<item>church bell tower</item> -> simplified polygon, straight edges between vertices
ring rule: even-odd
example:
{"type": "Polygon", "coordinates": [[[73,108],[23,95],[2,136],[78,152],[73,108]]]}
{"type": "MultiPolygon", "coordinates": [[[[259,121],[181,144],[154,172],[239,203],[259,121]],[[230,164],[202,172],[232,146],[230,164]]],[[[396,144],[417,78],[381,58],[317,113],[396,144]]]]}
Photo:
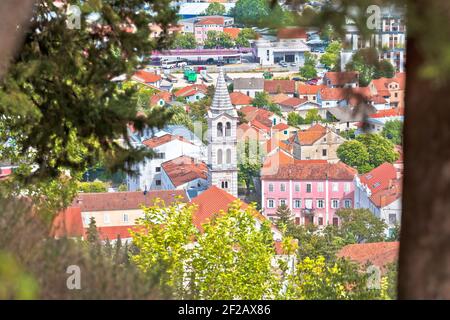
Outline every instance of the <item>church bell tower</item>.
{"type": "Polygon", "coordinates": [[[208,180],[209,186],[216,186],[226,191],[236,197],[238,196],[238,182],[237,149],[237,139],[236,132],[238,117],[237,111],[231,103],[230,98],[225,80],[223,68],[221,66],[219,74],[212,104],[208,113],[208,163],[209,169],[208,180]]]}

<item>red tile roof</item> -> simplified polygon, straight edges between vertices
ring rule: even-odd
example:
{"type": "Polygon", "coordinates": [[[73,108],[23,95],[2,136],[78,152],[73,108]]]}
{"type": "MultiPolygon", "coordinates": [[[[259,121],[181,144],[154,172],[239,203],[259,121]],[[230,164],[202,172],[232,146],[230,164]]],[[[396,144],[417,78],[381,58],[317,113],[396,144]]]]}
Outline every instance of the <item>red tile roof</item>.
{"type": "Polygon", "coordinates": [[[337,254],[338,258],[339,257],[347,258],[363,266],[368,263],[380,267],[385,272],[387,264],[392,263],[398,261],[399,242],[377,242],[375,243],[370,243],[352,244],[344,246],[337,254]]]}
{"type": "Polygon", "coordinates": [[[265,131],[266,132],[270,132],[270,127],[256,119],[255,119],[248,123],[251,125],[251,126],[259,130],[265,131]]]}
{"type": "Polygon", "coordinates": [[[186,143],[192,144],[192,143],[181,136],[174,135],[168,134],[163,135],[158,137],[154,137],[143,141],[142,143],[146,146],[152,149],[167,143],[173,140],[179,140],[186,143]]]}
{"type": "Polygon", "coordinates": [[[335,163],[329,163],[325,160],[298,160],[293,164],[280,165],[276,173],[262,176],[262,179],[267,180],[323,180],[327,179],[336,180],[352,180],[357,172],[356,170],[341,162],[335,163]]]}
{"type": "Polygon", "coordinates": [[[238,36],[241,30],[240,28],[225,28],[224,27],[223,32],[230,35],[232,39],[236,39],[238,36]]]}
{"type": "Polygon", "coordinates": [[[254,120],[258,120],[257,121],[265,126],[270,128],[272,126],[272,122],[269,118],[273,116],[273,113],[269,111],[264,109],[251,106],[245,106],[240,109],[240,110],[245,116],[246,120],[253,123],[254,120]]]}
{"type": "Polygon", "coordinates": [[[201,92],[205,94],[207,93],[207,86],[203,84],[194,84],[185,87],[175,92],[174,95],[177,97],[188,97],[194,95],[199,92],[201,92]]]}
{"type": "MultiPolygon", "coordinates": [[[[191,201],[191,203],[197,205],[197,209],[193,215],[193,221],[195,226],[200,230],[202,230],[202,225],[210,221],[217,215],[225,213],[228,209],[231,203],[239,199],[219,188],[215,186],[211,186],[210,188],[202,193],[191,201]]],[[[255,210],[252,211],[252,212],[256,219],[262,222],[266,220],[266,219],[262,214],[255,210]]],[[[248,208],[248,204],[241,201],[241,208],[244,209],[248,208]]],[[[276,227],[271,224],[273,229],[279,231],[276,227]]]]}
{"type": "Polygon", "coordinates": [[[326,79],[330,81],[330,85],[335,86],[342,86],[349,83],[353,83],[358,82],[358,73],[353,71],[349,71],[351,72],[329,72],[325,73],[324,77],[324,84],[328,84],[325,80],[326,79]]]}
{"type": "Polygon", "coordinates": [[[389,96],[390,94],[388,89],[388,85],[393,82],[395,82],[399,84],[399,90],[405,90],[406,80],[406,73],[396,73],[396,75],[392,78],[387,78],[383,77],[378,79],[374,79],[372,80],[372,84],[374,85],[377,90],[378,94],[385,96],[389,96]]]}
{"type": "Polygon", "coordinates": [[[153,95],[150,99],[150,105],[156,105],[161,99],[165,101],[167,103],[171,101],[171,93],[170,93],[166,91],[162,91],[153,95]]]}
{"type": "MultiPolygon", "coordinates": [[[[319,124],[315,124],[306,130],[301,131],[297,131],[297,136],[299,141],[301,145],[311,145],[321,138],[326,135],[327,131],[327,128],[319,124]]],[[[295,136],[293,136],[289,139],[289,143],[293,143],[295,138],[295,136]]]]}
{"type": "Polygon", "coordinates": [[[252,98],[240,92],[231,92],[230,95],[231,103],[234,105],[248,105],[252,103],[252,98]]]}
{"type": "Polygon", "coordinates": [[[265,91],[271,94],[276,94],[280,93],[293,94],[295,93],[295,81],[293,80],[264,80],[264,91],[265,91]]]}
{"type": "MultiPolygon", "coordinates": [[[[124,239],[131,238],[130,230],[134,230],[138,229],[138,227],[134,225],[130,225],[128,226],[113,226],[101,227],[97,227],[98,233],[101,240],[115,240],[119,238],[124,239]]],[[[86,227],[85,232],[87,229],[86,227]]]]}
{"type": "Polygon", "coordinates": [[[300,95],[316,95],[320,89],[325,88],[327,87],[324,85],[313,85],[303,84],[299,84],[298,89],[299,96],[300,95]]]}
{"type": "Polygon", "coordinates": [[[289,96],[283,93],[280,93],[270,97],[270,100],[274,103],[279,103],[284,101],[290,98],[289,96]]]}
{"type": "Polygon", "coordinates": [[[197,22],[196,21],[196,25],[210,25],[214,24],[219,25],[223,25],[224,23],[224,18],[219,16],[210,16],[202,18],[197,22]]]}
{"type": "Polygon", "coordinates": [[[207,175],[208,171],[207,165],[203,162],[187,156],[182,156],[165,162],[161,164],[162,169],[163,169],[175,187],[185,184],[196,179],[207,179],[207,175]]]}
{"type": "Polygon", "coordinates": [[[290,128],[289,125],[288,125],[284,123],[278,123],[278,124],[272,127],[272,129],[278,130],[282,131],[280,130],[286,130],[290,128]]]}
{"type": "Polygon", "coordinates": [[[401,179],[394,179],[389,181],[389,185],[384,189],[372,194],[370,197],[372,203],[379,208],[382,208],[389,205],[395,201],[401,198],[402,194],[402,183],[401,179]]]}
{"type": "Polygon", "coordinates": [[[133,76],[134,79],[141,82],[146,83],[154,83],[162,79],[161,76],[154,73],[143,70],[138,70],[133,76]]]}
{"type": "Polygon", "coordinates": [[[375,193],[386,188],[389,184],[389,181],[397,178],[397,171],[395,167],[391,164],[386,162],[370,171],[367,173],[359,175],[360,181],[370,189],[372,193],[375,193]]]}
{"type": "Polygon", "coordinates": [[[293,97],[278,103],[278,104],[285,107],[294,108],[308,101],[307,99],[303,99],[295,97],[293,97]]]}
{"type": "Polygon", "coordinates": [[[68,207],[68,208],[59,213],[54,219],[52,223],[51,236],[56,238],[69,237],[81,237],[83,234],[83,226],[80,207],[68,207]]]}
{"type": "Polygon", "coordinates": [[[174,202],[176,197],[182,197],[178,200],[182,202],[187,202],[188,200],[185,190],[159,190],[157,191],[153,190],[146,193],[140,191],[132,192],[121,192],[99,193],[79,193],[73,202],[71,207],[81,208],[81,212],[100,211],[125,210],[139,209],[142,206],[152,206],[157,198],[162,200],[166,205],[174,202]]]}
{"type": "Polygon", "coordinates": [[[321,100],[334,100],[338,101],[345,100],[347,96],[348,89],[340,88],[332,88],[324,87],[319,90],[321,100]]]}
{"type": "Polygon", "coordinates": [[[403,116],[404,114],[404,109],[402,108],[392,108],[390,109],[386,109],[377,111],[377,112],[370,115],[368,116],[371,118],[379,118],[390,117],[403,116]]]}
{"type": "Polygon", "coordinates": [[[279,39],[307,39],[307,35],[305,30],[303,28],[293,27],[290,27],[286,28],[280,28],[277,33],[278,40],[279,39]]]}

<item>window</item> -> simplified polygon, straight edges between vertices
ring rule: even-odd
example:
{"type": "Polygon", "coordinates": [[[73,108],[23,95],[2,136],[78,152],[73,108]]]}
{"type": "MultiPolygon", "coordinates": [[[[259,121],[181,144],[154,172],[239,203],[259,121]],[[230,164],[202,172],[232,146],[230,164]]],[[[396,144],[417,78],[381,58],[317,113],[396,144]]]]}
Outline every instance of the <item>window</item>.
{"type": "Polygon", "coordinates": [[[228,187],[228,181],[222,181],[221,183],[222,189],[227,189],[228,187]]]}
{"type": "Polygon", "coordinates": [[[324,192],[324,184],[323,182],[320,182],[317,184],[318,192],[324,192]]]}
{"type": "Polygon", "coordinates": [[[286,199],[280,199],[279,201],[279,205],[282,206],[286,206],[286,199]]]}
{"type": "Polygon", "coordinates": [[[352,200],[348,199],[345,199],[344,202],[344,207],[347,208],[351,208],[352,206],[352,200]]]}
{"type": "Polygon", "coordinates": [[[299,199],[294,199],[293,202],[293,207],[296,208],[301,208],[301,200],[299,199]]]}
{"type": "Polygon", "coordinates": [[[311,193],[312,191],[312,184],[308,183],[307,185],[306,183],[306,193],[311,193]]]}
{"type": "Polygon", "coordinates": [[[124,222],[129,222],[129,217],[127,213],[124,213],[122,216],[123,223],[124,222]]]}
{"type": "Polygon", "coordinates": [[[217,154],[217,164],[222,164],[222,157],[223,155],[222,156],[222,152],[223,154],[222,149],[218,149],[217,154]]]}
{"type": "Polygon", "coordinates": [[[274,191],[274,187],[272,183],[271,182],[268,186],[268,188],[269,192],[273,192],[274,191]]]}
{"type": "Polygon", "coordinates": [[[282,192],[286,191],[286,187],[284,183],[283,183],[281,184],[280,185],[280,191],[282,192]]]}
{"type": "Polygon", "coordinates": [[[322,156],[326,157],[327,155],[327,151],[328,150],[324,149],[322,151],[322,156]]]}
{"type": "Polygon", "coordinates": [[[155,182],[156,186],[161,186],[161,180],[156,180],[155,182]]]}
{"type": "Polygon", "coordinates": [[[225,135],[226,136],[231,136],[231,124],[230,122],[226,122],[225,135]]]}
{"type": "Polygon", "coordinates": [[[156,153],[156,157],[159,159],[164,159],[165,157],[165,153],[156,153]]]}
{"type": "Polygon", "coordinates": [[[323,217],[318,217],[318,225],[323,225],[323,217]]]}
{"type": "Polygon", "coordinates": [[[344,190],[346,193],[350,192],[350,183],[348,182],[347,181],[344,185],[344,190]]]}
{"type": "Polygon", "coordinates": [[[338,192],[339,190],[339,184],[335,182],[333,183],[332,184],[332,191],[334,192],[338,192]]]}
{"type": "Polygon", "coordinates": [[[226,162],[227,164],[231,164],[231,149],[227,149],[226,154],[226,162]]]}
{"type": "Polygon", "coordinates": [[[313,200],[311,199],[305,199],[305,208],[308,209],[312,209],[313,200]]]}
{"type": "Polygon", "coordinates": [[[300,184],[299,183],[295,183],[294,188],[295,188],[295,192],[300,192],[300,184]]]}
{"type": "Polygon", "coordinates": [[[288,131],[286,130],[284,130],[284,134],[287,135],[288,133],[288,131]]]}
{"type": "Polygon", "coordinates": [[[110,215],[107,213],[106,212],[103,216],[103,221],[105,224],[109,224],[110,222],[110,215]]]}
{"type": "Polygon", "coordinates": [[[325,207],[325,203],[324,199],[318,199],[317,202],[317,208],[323,209],[325,207]]]}
{"type": "Polygon", "coordinates": [[[337,199],[332,199],[331,203],[331,207],[334,209],[338,209],[339,207],[339,200],[337,199]]]}
{"type": "Polygon", "coordinates": [[[217,136],[219,137],[223,136],[223,125],[220,121],[218,124],[217,122],[217,136]]]}
{"type": "Polygon", "coordinates": [[[396,224],[397,222],[397,218],[396,214],[389,214],[389,224],[396,224]]]}
{"type": "Polygon", "coordinates": [[[333,219],[333,224],[334,226],[338,226],[339,224],[339,218],[335,217],[333,219]]]}
{"type": "Polygon", "coordinates": [[[161,167],[156,167],[155,170],[155,172],[161,172],[161,167]]]}
{"type": "Polygon", "coordinates": [[[270,208],[274,208],[274,200],[272,199],[268,199],[267,203],[267,207],[270,208]]]}

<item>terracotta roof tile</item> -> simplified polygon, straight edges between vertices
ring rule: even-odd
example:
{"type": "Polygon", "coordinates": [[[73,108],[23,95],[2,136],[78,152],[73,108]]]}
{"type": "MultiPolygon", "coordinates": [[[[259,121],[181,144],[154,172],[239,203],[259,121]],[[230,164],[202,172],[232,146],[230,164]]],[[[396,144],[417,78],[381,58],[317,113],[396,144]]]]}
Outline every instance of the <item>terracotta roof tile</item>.
{"type": "Polygon", "coordinates": [[[336,180],[353,180],[356,173],[356,170],[341,162],[335,163],[329,163],[325,160],[312,161],[310,160],[298,160],[293,164],[280,165],[276,173],[262,176],[263,180],[323,180],[327,179],[336,180]]]}
{"type": "Polygon", "coordinates": [[[150,105],[156,105],[161,99],[165,101],[167,103],[171,101],[171,95],[169,92],[165,91],[161,91],[153,95],[150,99],[150,105]]]}
{"type": "Polygon", "coordinates": [[[186,97],[191,96],[199,92],[201,92],[205,94],[207,93],[207,86],[203,84],[194,84],[185,87],[175,92],[174,95],[177,97],[186,97]]]}
{"type": "Polygon", "coordinates": [[[324,85],[316,85],[300,84],[298,87],[298,91],[299,95],[316,95],[320,89],[325,88],[327,87],[324,85]]]}
{"type": "Polygon", "coordinates": [[[205,17],[201,17],[199,21],[195,23],[197,24],[195,25],[212,25],[210,24],[223,25],[224,23],[224,17],[216,16],[209,16],[205,17]]]}
{"type": "Polygon", "coordinates": [[[264,80],[264,91],[265,91],[271,94],[285,93],[286,94],[294,94],[295,92],[295,81],[293,80],[264,80]]]}
{"type": "Polygon", "coordinates": [[[99,211],[125,210],[138,209],[143,205],[148,206],[153,205],[155,200],[158,198],[162,200],[167,204],[169,204],[176,200],[175,198],[179,196],[181,197],[180,201],[187,202],[188,200],[185,190],[163,190],[155,191],[153,190],[146,193],[140,191],[132,192],[121,192],[99,193],[79,193],[70,207],[80,207],[82,212],[99,211]]]}
{"type": "Polygon", "coordinates": [[[193,143],[189,141],[184,138],[185,137],[175,135],[167,134],[157,137],[153,137],[142,142],[144,145],[152,149],[167,143],[173,140],[179,140],[186,143],[192,144],[193,143]]]}
{"type": "Polygon", "coordinates": [[[203,162],[187,156],[182,156],[165,162],[161,164],[162,169],[163,169],[171,181],[174,186],[177,187],[193,180],[198,179],[207,179],[207,174],[208,170],[207,165],[203,162]]]}
{"type": "Polygon", "coordinates": [[[286,28],[280,28],[277,33],[278,40],[279,39],[307,39],[307,35],[305,30],[303,28],[293,27],[290,27],[286,28]]]}
{"type": "Polygon", "coordinates": [[[240,92],[231,92],[230,95],[231,103],[234,105],[248,105],[252,103],[252,98],[240,92]]]}
{"type": "Polygon", "coordinates": [[[240,28],[225,28],[224,27],[223,32],[230,35],[232,39],[236,39],[238,36],[241,30],[240,28]]]}
{"type": "Polygon", "coordinates": [[[387,264],[395,262],[398,260],[399,242],[375,242],[377,243],[372,243],[352,244],[344,246],[337,254],[338,258],[339,257],[347,258],[363,266],[368,263],[380,267],[385,272],[387,264]]]}
{"type": "Polygon", "coordinates": [[[278,103],[278,104],[282,106],[287,107],[293,108],[297,107],[303,103],[307,102],[308,101],[307,99],[303,99],[295,97],[293,97],[278,103]]]}
{"type": "Polygon", "coordinates": [[[353,83],[358,82],[358,73],[353,71],[349,71],[351,72],[329,72],[325,73],[324,77],[324,83],[328,84],[325,80],[329,80],[330,81],[330,85],[335,86],[342,86],[348,83],[353,83]]]}
{"type": "Polygon", "coordinates": [[[138,81],[145,83],[154,83],[162,79],[161,76],[154,73],[143,70],[139,70],[134,74],[132,78],[138,81]]]}

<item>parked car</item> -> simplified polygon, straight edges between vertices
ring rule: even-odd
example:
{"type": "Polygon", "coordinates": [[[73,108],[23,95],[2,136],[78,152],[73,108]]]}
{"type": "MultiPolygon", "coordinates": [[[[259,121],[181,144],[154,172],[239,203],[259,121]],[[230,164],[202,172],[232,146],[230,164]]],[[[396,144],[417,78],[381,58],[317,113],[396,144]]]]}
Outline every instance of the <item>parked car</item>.
{"type": "Polygon", "coordinates": [[[298,66],[297,65],[297,63],[296,62],[292,62],[290,65],[294,67],[298,66]]]}
{"type": "Polygon", "coordinates": [[[313,79],[312,79],[308,81],[307,80],[307,84],[311,85],[315,85],[317,84],[319,79],[315,78],[313,79]]]}
{"type": "Polygon", "coordinates": [[[279,62],[280,66],[285,67],[289,66],[288,65],[285,61],[281,61],[279,62]]]}
{"type": "Polygon", "coordinates": [[[223,61],[218,61],[217,64],[217,66],[224,66],[225,64],[225,62],[223,61]]]}
{"type": "Polygon", "coordinates": [[[292,80],[297,81],[302,81],[302,79],[298,77],[293,77],[292,80]]]}

